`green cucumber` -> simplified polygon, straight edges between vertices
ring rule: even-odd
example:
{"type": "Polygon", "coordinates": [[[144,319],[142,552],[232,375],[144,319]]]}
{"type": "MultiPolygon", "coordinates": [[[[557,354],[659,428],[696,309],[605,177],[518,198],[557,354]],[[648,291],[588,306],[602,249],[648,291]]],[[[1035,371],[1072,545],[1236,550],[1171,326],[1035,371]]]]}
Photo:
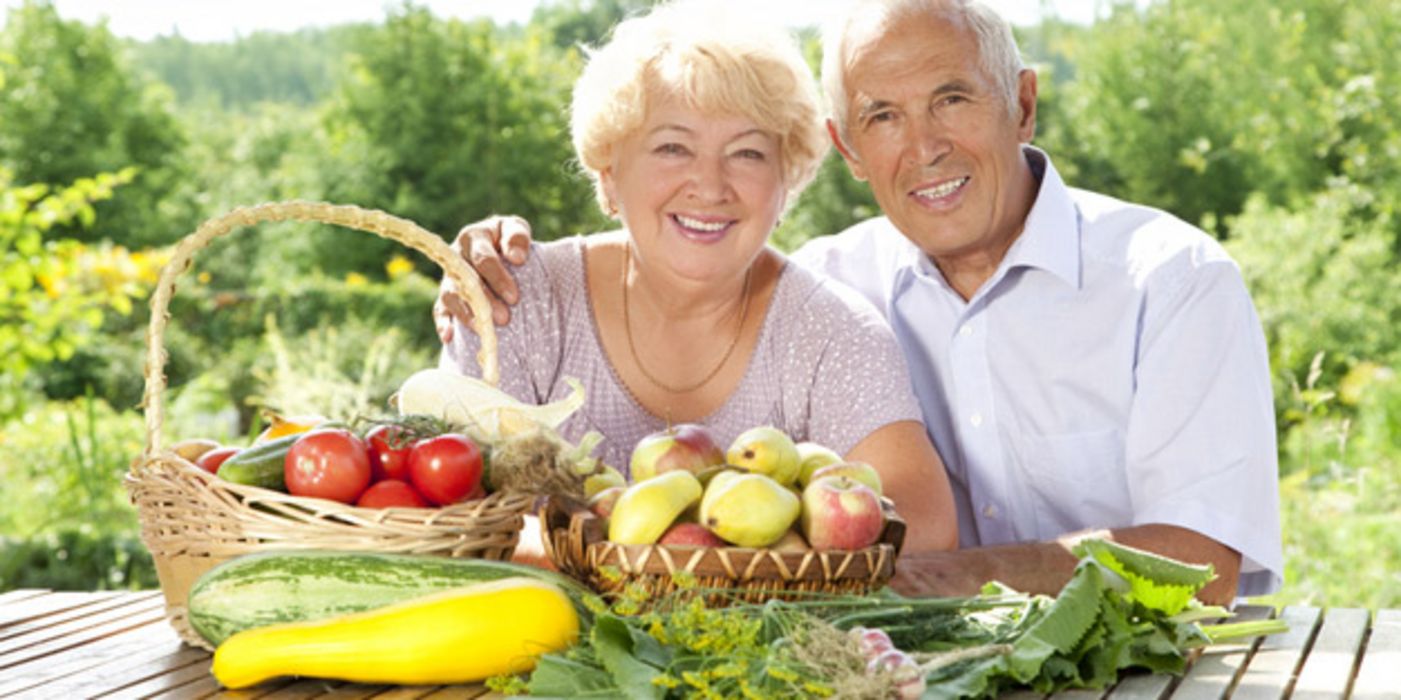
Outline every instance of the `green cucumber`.
{"type": "Polygon", "coordinates": [[[218,469],[217,476],[231,482],[285,492],[285,459],[293,444],[301,437],[302,433],[296,433],[246,447],[228,458],[218,469]]]}
{"type": "MultiPolygon", "coordinates": [[[[216,475],[231,482],[285,492],[285,464],[286,456],[295,442],[307,433],[301,432],[287,435],[247,447],[229,457],[220,467],[216,475]]],[[[313,430],[337,428],[349,429],[343,422],[332,420],[318,424],[313,430]]]]}
{"type": "Polygon", "coordinates": [[[589,619],[581,600],[592,593],[571,578],[537,567],[483,559],[459,559],[441,556],[316,550],[271,552],[247,555],[227,561],[204,574],[191,589],[187,604],[189,624],[214,647],[235,633],[250,628],[279,623],[317,620],[376,608],[434,592],[514,576],[525,576],[556,584],[569,595],[585,619],[589,619]]]}

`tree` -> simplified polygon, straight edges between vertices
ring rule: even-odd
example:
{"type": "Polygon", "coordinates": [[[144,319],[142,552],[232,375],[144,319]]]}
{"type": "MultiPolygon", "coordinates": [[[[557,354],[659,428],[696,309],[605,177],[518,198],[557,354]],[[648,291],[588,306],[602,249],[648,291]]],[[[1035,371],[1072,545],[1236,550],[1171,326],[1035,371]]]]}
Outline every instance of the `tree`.
{"type": "Polygon", "coordinates": [[[167,107],[168,94],[159,86],[136,79],[127,67],[118,42],[103,26],[93,27],[61,19],[50,2],[29,0],[11,11],[0,37],[0,162],[19,183],[69,183],[97,172],[113,172],[134,165],[137,169],[136,180],[115,197],[97,206],[99,226],[90,230],[71,228],[66,233],[89,240],[106,237],[137,246],[168,241],[177,234],[174,223],[184,212],[170,210],[176,203],[167,195],[184,177],[179,160],[185,139],[167,107]]]}
{"type": "Polygon", "coordinates": [[[536,27],[512,33],[498,31],[487,21],[438,20],[425,9],[406,6],[390,14],[383,28],[367,35],[358,46],[351,77],[339,88],[329,121],[332,141],[347,169],[328,183],[328,192],[339,199],[385,209],[444,234],[453,234],[465,222],[496,212],[512,212],[528,217],[541,240],[594,229],[602,224],[587,181],[575,171],[564,106],[581,65],[577,51],[559,49],[536,27]]]}

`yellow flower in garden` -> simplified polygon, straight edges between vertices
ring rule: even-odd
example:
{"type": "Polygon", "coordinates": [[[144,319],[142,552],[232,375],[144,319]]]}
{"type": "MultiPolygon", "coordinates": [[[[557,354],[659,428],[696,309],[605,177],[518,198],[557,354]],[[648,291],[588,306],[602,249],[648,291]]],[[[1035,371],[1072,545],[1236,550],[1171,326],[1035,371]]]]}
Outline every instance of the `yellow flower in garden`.
{"type": "Polygon", "coordinates": [[[196,277],[197,282],[201,284],[208,284],[212,278],[209,272],[205,271],[200,271],[196,277]]]}
{"type": "Polygon", "coordinates": [[[368,285],[369,281],[365,275],[357,272],[351,272],[346,275],[345,281],[347,286],[356,287],[360,287],[368,285]]]}
{"type": "Polygon", "coordinates": [[[386,271],[390,280],[397,280],[413,272],[414,268],[413,263],[406,257],[401,254],[395,254],[386,264],[386,271]]]}

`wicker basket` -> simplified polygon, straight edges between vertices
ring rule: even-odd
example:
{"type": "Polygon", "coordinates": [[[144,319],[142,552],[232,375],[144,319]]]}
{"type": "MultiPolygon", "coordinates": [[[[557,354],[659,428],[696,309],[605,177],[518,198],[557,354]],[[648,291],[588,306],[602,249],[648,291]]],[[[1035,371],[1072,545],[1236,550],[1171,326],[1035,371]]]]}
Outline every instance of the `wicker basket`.
{"type": "Polygon", "coordinates": [[[539,510],[547,555],[560,570],[581,580],[603,595],[617,592],[630,585],[639,585],[653,598],[679,589],[677,574],[686,574],[698,589],[729,589],[708,599],[713,603],[739,600],[757,602],[773,598],[798,597],[805,593],[864,593],[883,587],[894,574],[896,561],[907,527],[885,500],[887,520],[879,542],[865,549],[849,551],[803,551],[795,552],[739,547],[705,547],[670,545],[622,545],[606,540],[606,522],[586,510],[574,509],[552,499],[539,510]]]}
{"type": "Polygon", "coordinates": [[[497,383],[496,338],[487,301],[472,269],[440,238],[403,219],[357,207],[304,202],[285,202],[238,209],[206,222],[177,244],[152,296],[144,399],[147,445],[124,480],[139,517],[142,540],[151,553],[166,602],[167,619],[187,643],[208,647],[188,625],[185,605],[190,587],[208,569],[235,556],[277,549],[326,549],[439,554],[448,556],[505,559],[513,553],[526,515],[534,505],[533,495],[495,493],[483,499],[435,509],[392,508],[364,509],[320,499],[299,497],[218,479],[162,446],[165,349],[162,338],[177,277],[189,267],[194,253],[236,228],[266,221],[299,220],[334,224],[379,235],[419,251],[438,264],[466,295],[482,345],[478,358],[485,382],[497,383]]]}

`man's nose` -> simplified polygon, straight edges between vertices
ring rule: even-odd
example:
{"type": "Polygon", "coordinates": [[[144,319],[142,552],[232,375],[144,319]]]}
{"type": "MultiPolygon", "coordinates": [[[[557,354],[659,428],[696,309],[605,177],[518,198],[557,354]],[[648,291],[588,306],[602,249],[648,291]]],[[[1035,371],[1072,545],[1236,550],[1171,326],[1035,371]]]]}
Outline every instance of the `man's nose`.
{"type": "Polygon", "coordinates": [[[910,120],[907,135],[907,151],[911,160],[916,164],[922,166],[931,165],[937,162],[950,151],[951,146],[946,129],[933,115],[927,115],[920,118],[910,120]]]}

